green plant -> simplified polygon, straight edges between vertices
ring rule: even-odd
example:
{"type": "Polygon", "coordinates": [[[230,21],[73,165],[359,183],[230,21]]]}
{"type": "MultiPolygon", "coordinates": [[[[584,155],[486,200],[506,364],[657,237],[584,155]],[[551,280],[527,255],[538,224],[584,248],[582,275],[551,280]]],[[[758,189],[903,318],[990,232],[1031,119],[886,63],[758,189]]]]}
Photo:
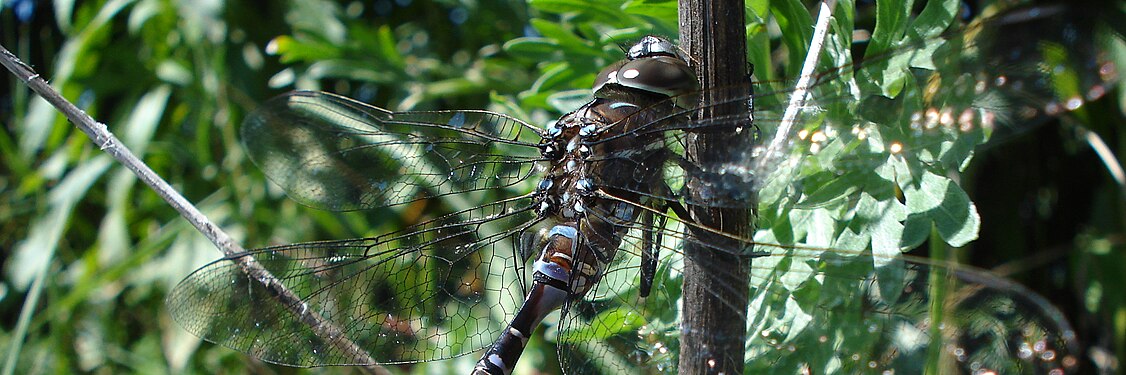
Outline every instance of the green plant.
{"type": "MultiPolygon", "coordinates": [[[[650,33],[675,34],[674,1],[532,1],[528,3],[415,2],[404,7],[392,2],[338,4],[308,0],[263,5],[149,1],[59,2],[53,9],[37,9],[29,19],[6,7],[0,14],[0,42],[37,66],[63,93],[110,126],[124,141],[212,218],[250,246],[375,235],[418,219],[407,210],[333,214],[304,208],[267,183],[240,149],[237,128],[244,114],[266,98],[293,87],[325,89],[395,109],[482,108],[500,110],[541,125],[583,102],[596,71],[622,56],[618,46],[650,33]]],[[[0,156],[0,248],[6,253],[0,303],[8,372],[291,372],[200,341],[180,330],[164,310],[163,295],[186,274],[219,254],[152,194],[15,82],[5,81],[11,95],[0,94],[0,156]]],[[[931,240],[933,227],[948,244],[960,247],[979,234],[975,212],[1030,210],[1036,219],[1065,213],[1088,224],[1053,242],[1022,238],[1019,228],[1009,228],[1003,239],[1024,250],[1038,246],[1074,248],[1066,257],[1077,277],[1049,268],[1082,294],[1067,310],[1074,322],[1096,327],[1122,311],[1124,298],[1116,287],[1123,262],[1118,236],[1122,213],[1116,185],[1095,174],[1082,177],[1092,199],[1075,208],[1063,205],[1067,182],[1046,177],[1035,204],[974,202],[957,187],[990,180],[967,162],[975,145],[986,138],[986,128],[916,137],[908,131],[871,127],[826,144],[800,168],[785,170],[804,183],[800,192],[787,185],[766,185],[760,225],[763,242],[812,242],[821,247],[874,250],[893,255],[931,240]],[[902,139],[902,152],[919,156],[906,161],[886,157],[891,139],[902,139]],[[968,168],[971,174],[958,181],[950,173],[968,168]],[[951,221],[952,206],[962,215],[951,221]],[[890,175],[918,177],[910,182],[890,175]]],[[[811,19],[801,3],[752,1],[748,29],[757,79],[793,76],[803,56],[811,19]],[[777,66],[768,61],[778,54],[785,56],[777,66]]],[[[875,21],[890,20],[890,34],[875,34],[867,55],[879,55],[881,46],[900,52],[896,41],[933,48],[910,37],[910,29],[929,39],[944,29],[937,16],[907,23],[908,9],[882,5],[875,21]]],[[[890,117],[885,113],[857,113],[851,104],[880,108],[897,105],[878,98],[863,102],[820,98],[824,106],[814,120],[832,122],[855,116],[890,117]]],[[[1104,103],[1069,116],[1111,140],[1118,130],[1100,125],[1121,118],[1121,110],[1104,103]]],[[[886,84],[864,89],[891,94],[913,89],[902,69],[893,66],[868,68],[886,84]]],[[[457,360],[399,368],[405,372],[463,372],[476,358],[469,354],[457,360]]],[[[554,355],[550,342],[534,340],[522,365],[550,364],[554,355]]],[[[834,39],[821,70],[850,63],[847,39],[834,39]]],[[[780,300],[826,304],[807,289],[787,284],[795,298],[780,300]]],[[[1077,137],[1066,137],[1055,164],[1078,152],[1077,137]]],[[[810,318],[781,308],[779,324],[810,318]]],[[[837,12],[837,30],[851,30],[847,12],[837,12]]],[[[1121,322],[1117,322],[1111,337],[1122,351],[1121,322]]],[[[1036,234],[1067,226],[1048,221],[1036,234]]],[[[812,138],[821,124],[815,121],[804,125],[812,138]]],[[[944,245],[932,240],[930,252],[939,253],[944,245]]],[[[766,102],[759,108],[781,108],[781,102],[766,102]]],[[[965,261],[986,256],[963,251],[965,261]]],[[[919,96],[905,108],[922,109],[919,96]]],[[[1022,251],[1006,259],[1028,258],[1022,251]]]]}

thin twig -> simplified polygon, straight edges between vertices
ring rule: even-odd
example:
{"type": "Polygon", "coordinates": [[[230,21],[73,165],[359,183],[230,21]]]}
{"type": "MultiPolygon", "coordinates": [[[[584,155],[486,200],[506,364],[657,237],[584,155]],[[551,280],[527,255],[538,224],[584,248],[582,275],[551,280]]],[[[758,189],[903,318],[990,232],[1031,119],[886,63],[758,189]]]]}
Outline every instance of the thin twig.
{"type": "MultiPolygon", "coordinates": [[[[1126,174],[1113,151],[1098,134],[1082,126],[1076,126],[1080,133],[1086,140],[1089,145],[1103,163],[1118,189],[1120,196],[1126,197],[1126,174]]],[[[1120,210],[1126,206],[1119,198],[1120,210]]]]}
{"type": "MultiPolygon", "coordinates": [[[[66,116],[68,120],[89,136],[98,147],[120,162],[137,176],[223,252],[224,256],[233,261],[247,274],[259,282],[266,288],[276,293],[279,302],[296,317],[311,328],[316,335],[348,355],[358,363],[376,363],[368,353],[346,337],[338,327],[307,307],[300,297],[287,288],[274,276],[251,257],[223,231],[208,219],[192,204],[138,158],[111,133],[105,124],[96,121],[83,111],[68,101],[36,73],[0,44],[0,63],[40,96],[66,116]]],[[[387,374],[387,370],[377,366],[364,367],[373,373],[387,374]]]]}
{"type": "Polygon", "coordinates": [[[791,95],[790,100],[781,120],[777,131],[765,152],[759,160],[759,169],[768,164],[779,153],[790,138],[797,116],[805,106],[814,70],[821,55],[831,16],[831,6],[826,2],[821,2],[818,16],[813,37],[797,83],[791,95]]]}
{"type": "Polygon", "coordinates": [[[1083,127],[1077,126],[1089,145],[1104,164],[1108,172],[1120,189],[1120,194],[1126,198],[1126,174],[1114,153],[1098,134],[1083,127]]]}

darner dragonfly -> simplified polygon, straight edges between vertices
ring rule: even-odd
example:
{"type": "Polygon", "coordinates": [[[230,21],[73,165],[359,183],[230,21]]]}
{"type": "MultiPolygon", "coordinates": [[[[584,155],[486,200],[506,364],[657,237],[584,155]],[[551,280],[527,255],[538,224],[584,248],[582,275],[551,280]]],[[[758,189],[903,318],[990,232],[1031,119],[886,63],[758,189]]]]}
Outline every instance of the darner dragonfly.
{"type": "MultiPolygon", "coordinates": [[[[1000,75],[985,69],[992,60],[963,61],[960,50],[982,48],[978,41],[939,36],[870,59],[860,68],[822,73],[802,127],[783,157],[756,168],[754,134],[769,137],[787,90],[761,85],[755,93],[699,104],[689,63],[663,38],[643,39],[622,60],[599,75],[592,101],[543,129],[502,114],[482,111],[391,112],[327,93],[293,92],[265,103],[243,126],[245,145],[255,162],[299,203],[332,210],[357,210],[425,202],[434,207],[424,221],[377,237],[276,246],[247,252],[303,298],[301,308],[316,311],[383,363],[412,363],[482,353],[475,370],[488,373],[510,372],[531,334],[554,309],[563,311],[552,325],[563,367],[570,373],[674,372],[680,347],[678,309],[681,250],[685,229],[711,231],[686,215],[683,206],[749,207],[757,194],[762,230],[752,238],[722,233],[728,244],[700,244],[716,251],[755,256],[753,284],[729,286],[754,289],[752,306],[729,306],[749,318],[748,367],[779,371],[848,372],[908,369],[937,358],[965,371],[1040,372],[1069,369],[1075,362],[1071,328],[1051,306],[1018,286],[980,271],[905,258],[898,253],[923,240],[911,231],[952,228],[941,220],[975,224],[977,215],[946,175],[959,169],[992,126],[1052,112],[1052,103],[1073,107],[1071,100],[1055,101],[1035,79],[1049,70],[1000,75]],[[684,157],[686,133],[720,130],[749,139],[745,148],[731,150],[731,160],[717,165],[695,165],[684,157]],[[875,89],[896,99],[864,95],[872,89],[853,80],[895,64],[931,67],[927,75],[903,75],[875,89]],[[745,102],[754,99],[755,113],[702,121],[691,118],[697,106],[745,102]],[[686,179],[703,180],[704,194],[685,194],[686,179]],[[939,81],[947,90],[912,90],[939,81]],[[1021,96],[1031,112],[1006,101],[1021,96]],[[823,222],[847,223],[827,232],[823,222]]],[[[271,362],[299,366],[362,364],[336,349],[277,302],[272,293],[225,259],[194,272],[168,297],[171,313],[191,332],[271,362]]],[[[1086,82],[1076,105],[1099,95],[1107,74],[1086,82]]],[[[971,227],[940,233],[948,242],[963,243],[971,227]]],[[[991,32],[996,23],[970,30],[991,32]]]]}

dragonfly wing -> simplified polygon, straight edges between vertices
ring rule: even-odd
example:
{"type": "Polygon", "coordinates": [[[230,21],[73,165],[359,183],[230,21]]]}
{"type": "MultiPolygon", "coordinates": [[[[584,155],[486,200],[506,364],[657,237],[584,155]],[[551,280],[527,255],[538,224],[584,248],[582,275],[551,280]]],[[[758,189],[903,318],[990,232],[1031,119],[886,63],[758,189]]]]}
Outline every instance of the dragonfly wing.
{"type": "MultiPolygon", "coordinates": [[[[300,297],[299,311],[311,310],[339,328],[346,337],[373,355],[379,363],[406,363],[453,357],[487,347],[505,327],[505,319],[515,312],[524,295],[524,256],[517,250],[519,234],[537,222],[526,197],[486,205],[454,213],[380,237],[295,244],[253,250],[236,257],[252,257],[275,276],[280,283],[300,297]]],[[[173,290],[166,301],[175,320],[198,336],[257,357],[268,362],[300,367],[357,364],[354,358],[332,346],[292,312],[295,306],[284,307],[270,290],[249,276],[232,259],[222,259],[193,272],[173,290]]]]}
{"type": "Polygon", "coordinates": [[[805,104],[797,106],[794,121],[784,121],[796,80],[758,82],[741,88],[721,87],[707,93],[691,94],[708,100],[669,99],[700,104],[634,127],[637,135],[661,132],[666,148],[674,153],[662,167],[671,189],[637,193],[696,206],[746,208],[757,200],[792,203],[799,198],[805,206],[824,205],[841,196],[839,190],[850,186],[856,194],[865,189],[879,195],[900,185],[919,184],[921,174],[944,176],[964,168],[978,146],[988,141],[996,129],[1022,130],[1053,116],[1060,116],[1104,95],[1119,79],[1112,64],[1108,63],[1092,40],[1051,7],[1035,15],[1006,13],[949,31],[905,32],[897,39],[869,49],[861,62],[854,62],[848,39],[829,43],[822,60],[834,67],[815,74],[805,104]],[[745,139],[742,147],[726,150],[727,160],[706,165],[690,161],[687,154],[693,133],[724,131],[745,139]],[[683,121],[704,108],[729,107],[729,114],[704,120],[683,121]],[[1013,32],[1013,19],[1022,20],[1037,16],[1041,23],[1024,22],[1037,28],[1030,32],[1013,32]],[[1024,35],[1036,35],[1028,40],[1011,40],[1024,35]]]}
{"type": "Polygon", "coordinates": [[[501,114],[483,111],[392,112],[337,95],[322,92],[294,91],[268,101],[248,116],[241,131],[244,146],[253,161],[295,200],[311,207],[341,211],[390,206],[418,200],[480,190],[509,188],[528,177],[540,156],[537,147],[540,138],[538,130],[523,122],[501,114]]]}
{"type": "MultiPolygon", "coordinates": [[[[726,306],[747,319],[745,368],[747,373],[867,373],[871,372],[922,373],[931,365],[941,373],[968,373],[992,370],[996,373],[1067,373],[1075,370],[1078,352],[1075,334],[1061,313],[1039,296],[1016,283],[973,268],[904,256],[881,256],[862,249],[821,248],[799,244],[787,245],[755,243],[757,250],[768,254],[746,259],[751,271],[751,284],[734,284],[726,266],[717,264],[707,276],[720,279],[721,296],[740,289],[750,291],[750,306],[726,306]]],[[[694,328],[680,324],[684,223],[674,223],[661,231],[662,255],[649,298],[639,298],[641,254],[644,233],[639,226],[628,231],[617,257],[595,289],[579,300],[570,301],[564,308],[558,330],[560,359],[567,374],[676,373],[680,351],[700,349],[679,347],[680,332],[694,328]]]]}
{"type": "MultiPolygon", "coordinates": [[[[637,224],[626,234],[615,258],[607,265],[605,273],[593,289],[580,298],[570,300],[563,306],[557,330],[558,352],[560,363],[566,374],[677,373],[679,301],[668,292],[680,289],[679,278],[669,272],[680,272],[668,267],[667,258],[677,256],[668,252],[670,243],[679,240],[680,235],[662,244],[656,234],[666,232],[662,229],[648,230],[637,224]],[[644,262],[642,254],[651,242],[659,249],[659,263],[653,278],[651,294],[645,298],[640,298],[644,262]]],[[[606,214],[591,210],[590,215],[602,215],[606,214]]]]}
{"type": "Polygon", "coordinates": [[[1068,373],[1076,371],[1078,350],[1075,334],[1060,312],[1038,295],[1017,284],[976,269],[904,257],[888,259],[862,252],[793,250],[783,254],[753,260],[751,308],[746,311],[748,322],[747,369],[751,372],[776,372],[809,371],[817,373],[901,372],[906,373],[1068,373]]]}

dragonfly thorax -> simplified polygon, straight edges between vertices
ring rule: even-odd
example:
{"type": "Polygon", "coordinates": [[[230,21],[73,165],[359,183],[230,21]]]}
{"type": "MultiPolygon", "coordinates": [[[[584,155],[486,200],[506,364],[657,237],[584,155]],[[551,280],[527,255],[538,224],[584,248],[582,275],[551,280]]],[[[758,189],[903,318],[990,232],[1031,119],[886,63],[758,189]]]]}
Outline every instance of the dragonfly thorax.
{"type": "Polygon", "coordinates": [[[661,144],[654,133],[647,137],[635,131],[653,123],[681,117],[675,114],[681,102],[669,98],[696,91],[699,82],[686,59],[669,40],[655,36],[647,36],[630,48],[625,59],[609,66],[598,75],[592,90],[596,99],[565,115],[544,130],[541,152],[548,165],[547,172],[536,193],[536,212],[541,217],[553,217],[560,221],[581,220],[592,209],[602,217],[601,221],[612,227],[612,222],[631,220],[635,212],[618,207],[622,202],[600,202],[599,192],[634,203],[641,197],[632,192],[648,190],[656,177],[655,172],[665,160],[665,154],[655,148],[661,144]],[[601,191],[602,186],[629,187],[624,191],[601,191]]]}

